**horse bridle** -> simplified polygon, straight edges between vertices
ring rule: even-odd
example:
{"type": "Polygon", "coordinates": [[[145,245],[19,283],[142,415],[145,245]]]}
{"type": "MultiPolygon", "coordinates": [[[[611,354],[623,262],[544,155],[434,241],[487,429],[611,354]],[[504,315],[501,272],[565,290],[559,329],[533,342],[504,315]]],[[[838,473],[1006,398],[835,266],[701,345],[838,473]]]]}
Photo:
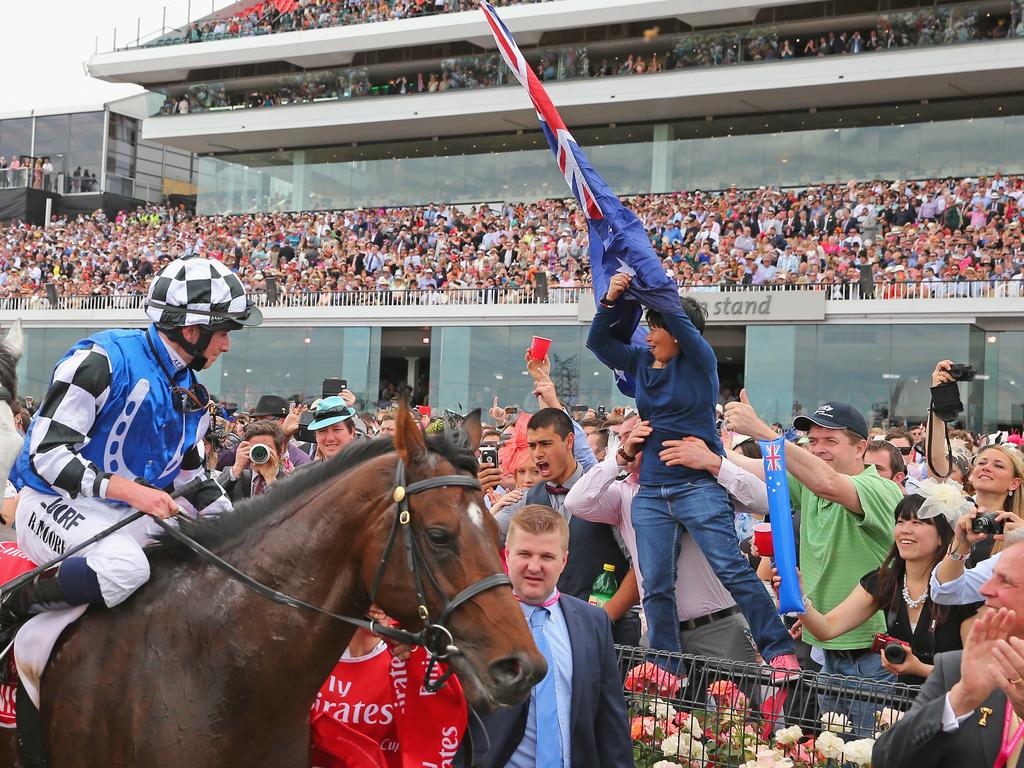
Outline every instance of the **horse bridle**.
{"type": "Polygon", "coordinates": [[[382,581],[401,529],[407,565],[412,575],[417,597],[417,614],[424,624],[422,629],[415,633],[393,627],[368,619],[345,616],[305,602],[264,585],[236,568],[164,520],[154,518],[155,522],[168,534],[208,562],[228,574],[259,595],[277,603],[310,611],[362,628],[389,639],[409,645],[423,647],[429,655],[423,688],[436,693],[453,673],[451,666],[435,680],[431,678],[437,664],[460,652],[446,623],[454,611],[482,593],[496,587],[512,586],[506,573],[497,573],[482,579],[465,588],[449,601],[430,568],[412,529],[412,513],[409,507],[409,498],[429,490],[454,487],[482,490],[480,482],[474,477],[463,475],[445,475],[433,477],[407,485],[404,461],[399,456],[392,498],[396,506],[396,514],[373,580],[369,596],[372,605],[382,581]],[[445,605],[436,623],[431,620],[424,588],[423,571],[445,605]]]}

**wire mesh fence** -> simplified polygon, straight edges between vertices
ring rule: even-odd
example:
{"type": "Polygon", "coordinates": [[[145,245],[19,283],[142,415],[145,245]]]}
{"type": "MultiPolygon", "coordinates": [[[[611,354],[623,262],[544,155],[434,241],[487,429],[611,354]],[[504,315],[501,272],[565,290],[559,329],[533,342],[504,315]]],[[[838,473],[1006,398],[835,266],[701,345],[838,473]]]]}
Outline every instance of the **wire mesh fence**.
{"type": "Polygon", "coordinates": [[[618,646],[617,652],[624,685],[635,763],[638,768],[775,766],[784,765],[794,768],[818,768],[869,764],[875,738],[910,709],[919,689],[915,686],[806,671],[780,679],[782,675],[768,667],[750,663],[618,646]]]}

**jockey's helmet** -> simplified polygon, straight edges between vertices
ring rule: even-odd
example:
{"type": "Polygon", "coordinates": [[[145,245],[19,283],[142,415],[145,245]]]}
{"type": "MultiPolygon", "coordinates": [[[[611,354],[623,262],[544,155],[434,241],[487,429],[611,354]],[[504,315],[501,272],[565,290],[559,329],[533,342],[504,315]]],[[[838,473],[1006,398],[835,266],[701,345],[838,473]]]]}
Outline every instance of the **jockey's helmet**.
{"type": "Polygon", "coordinates": [[[176,259],[162,269],[152,280],[144,306],[149,319],[192,358],[188,365],[194,370],[202,370],[207,364],[205,353],[214,334],[221,331],[229,331],[262,324],[263,315],[247,296],[241,281],[229,268],[217,260],[194,256],[176,259]],[[195,342],[189,342],[182,329],[197,325],[201,332],[195,342]]]}

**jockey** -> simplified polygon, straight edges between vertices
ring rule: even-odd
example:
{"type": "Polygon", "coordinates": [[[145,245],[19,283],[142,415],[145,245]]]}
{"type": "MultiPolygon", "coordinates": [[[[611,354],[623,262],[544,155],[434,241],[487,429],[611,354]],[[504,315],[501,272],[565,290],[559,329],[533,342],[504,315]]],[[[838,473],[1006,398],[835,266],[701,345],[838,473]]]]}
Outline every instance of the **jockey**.
{"type": "MultiPolygon", "coordinates": [[[[16,526],[19,547],[35,563],[47,562],[138,510],[164,520],[183,510],[167,491],[201,477],[188,501],[199,515],[228,508],[230,503],[206,467],[203,438],[210,424],[210,397],[194,373],[210,366],[230,345],[228,331],[262,323],[262,313],[248,301],[241,280],[219,261],[190,256],[171,262],[152,279],[144,309],[152,324],[147,329],[101,331],[76,344],[56,365],[50,387],[28,432],[16,465],[25,486],[17,503],[16,526]]],[[[144,517],[36,577],[30,584],[6,597],[0,608],[0,641],[6,645],[18,623],[43,610],[85,604],[118,605],[149,579],[149,564],[143,549],[157,529],[156,522],[144,517]]]]}

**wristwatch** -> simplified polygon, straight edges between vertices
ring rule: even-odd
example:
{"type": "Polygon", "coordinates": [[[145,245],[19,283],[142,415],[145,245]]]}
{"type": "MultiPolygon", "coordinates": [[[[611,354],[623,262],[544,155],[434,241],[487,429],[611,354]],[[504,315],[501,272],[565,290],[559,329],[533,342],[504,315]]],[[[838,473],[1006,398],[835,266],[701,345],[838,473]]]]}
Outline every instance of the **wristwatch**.
{"type": "Polygon", "coordinates": [[[622,458],[625,463],[628,464],[635,460],[636,456],[628,454],[625,450],[624,446],[620,446],[616,452],[619,457],[622,458]]]}

